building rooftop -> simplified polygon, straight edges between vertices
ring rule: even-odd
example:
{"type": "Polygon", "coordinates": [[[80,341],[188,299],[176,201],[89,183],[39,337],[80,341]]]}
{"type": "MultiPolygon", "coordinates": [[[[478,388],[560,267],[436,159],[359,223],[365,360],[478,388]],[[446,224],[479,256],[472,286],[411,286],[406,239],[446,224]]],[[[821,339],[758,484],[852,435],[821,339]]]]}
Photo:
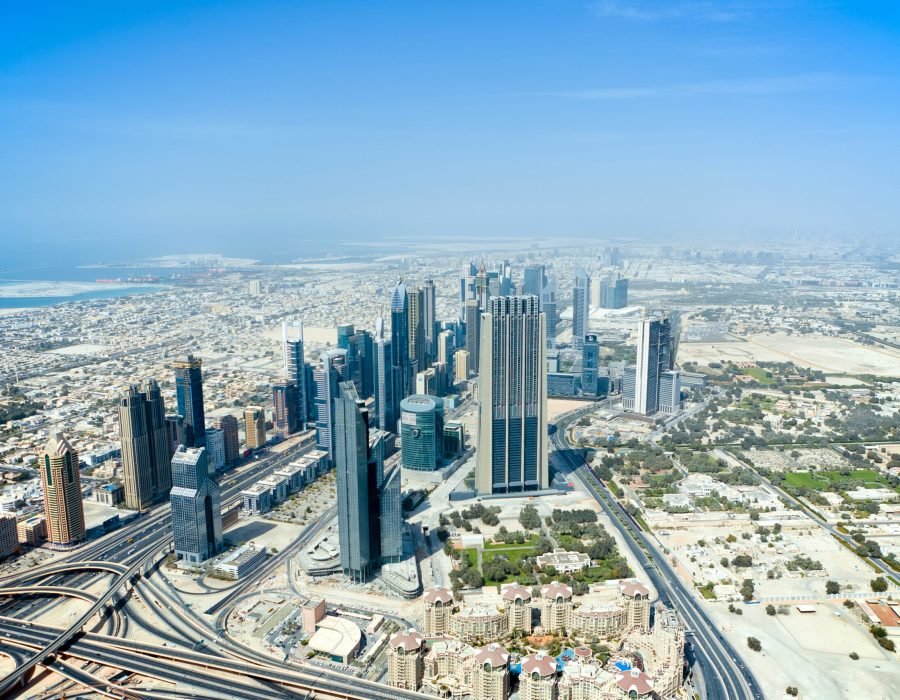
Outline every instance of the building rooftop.
{"type": "Polygon", "coordinates": [[[318,623],[316,631],[309,641],[309,648],[333,656],[344,658],[351,656],[359,647],[362,636],[361,630],[351,621],[336,616],[326,616],[318,623]]]}
{"type": "Polygon", "coordinates": [[[507,665],[510,657],[508,651],[503,647],[497,644],[491,644],[478,650],[475,655],[477,662],[481,665],[489,664],[492,668],[499,668],[507,665]]]}
{"type": "Polygon", "coordinates": [[[546,654],[542,652],[537,653],[524,657],[521,663],[523,673],[530,675],[536,673],[542,677],[546,677],[555,675],[557,668],[557,661],[555,657],[546,654]]]}
{"type": "Polygon", "coordinates": [[[420,649],[424,641],[424,637],[414,629],[410,629],[396,633],[390,639],[390,645],[394,648],[402,648],[408,652],[420,649]]]}

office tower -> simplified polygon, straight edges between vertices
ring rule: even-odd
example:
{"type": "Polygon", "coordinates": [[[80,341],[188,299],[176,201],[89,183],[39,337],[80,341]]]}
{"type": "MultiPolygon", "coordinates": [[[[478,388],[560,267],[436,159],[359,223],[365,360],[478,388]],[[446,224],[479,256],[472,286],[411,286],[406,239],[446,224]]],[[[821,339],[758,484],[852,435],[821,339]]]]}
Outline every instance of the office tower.
{"type": "Polygon", "coordinates": [[[655,414],[659,407],[659,394],[660,380],[663,372],[672,369],[671,328],[668,318],[655,320],[643,320],[639,322],[634,385],[634,403],[630,410],[643,415],[655,414]]]}
{"type": "Polygon", "coordinates": [[[309,390],[307,386],[307,369],[304,351],[303,324],[299,321],[292,321],[282,323],[283,350],[285,378],[297,386],[297,399],[296,414],[299,427],[303,428],[310,419],[309,415],[307,398],[309,390]]]}
{"type": "MultiPolygon", "coordinates": [[[[486,270],[484,261],[482,260],[475,277],[475,299],[480,310],[485,310],[489,299],[491,295],[489,276],[486,270]]],[[[499,283],[496,290],[499,292],[499,283]]]]}
{"type": "Polygon", "coordinates": [[[414,374],[425,369],[426,365],[425,353],[426,349],[425,341],[424,318],[425,309],[424,292],[421,288],[408,289],[408,319],[409,329],[408,333],[409,351],[409,356],[413,366],[412,372],[414,374]]]}
{"type": "Polygon", "coordinates": [[[396,466],[382,478],[378,491],[379,495],[380,533],[380,550],[382,563],[401,561],[403,552],[402,524],[401,473],[401,466],[396,466]]]}
{"type": "Polygon", "coordinates": [[[158,383],[151,379],[142,386],[132,384],[120,398],[118,410],[122,465],[123,469],[126,507],[132,510],[144,510],[166,497],[171,486],[170,461],[170,445],[164,406],[158,383]]]}
{"type": "Polygon", "coordinates": [[[601,297],[601,306],[604,308],[616,309],[625,308],[628,303],[628,280],[620,277],[616,274],[612,274],[608,279],[603,282],[601,297]]]}
{"type": "Polygon", "coordinates": [[[245,437],[246,447],[251,450],[259,449],[265,446],[267,439],[265,421],[265,413],[262,407],[258,406],[250,406],[244,409],[245,437]]]}
{"type": "Polygon", "coordinates": [[[18,533],[18,525],[15,513],[9,512],[2,512],[0,515],[0,559],[7,557],[20,551],[18,533]]]}
{"type": "Polygon", "coordinates": [[[598,372],[600,363],[600,344],[597,336],[589,333],[585,338],[582,349],[582,372],[581,379],[582,393],[590,395],[597,395],[598,372]]]}
{"type": "Polygon", "coordinates": [[[634,411],[635,406],[636,382],[636,369],[634,365],[630,365],[623,368],[621,390],[623,402],[623,409],[626,411],[634,411]]]}
{"type": "Polygon", "coordinates": [[[350,357],[350,376],[356,387],[360,397],[365,399],[374,396],[373,352],[373,336],[366,330],[357,330],[349,339],[348,359],[350,357]]]}
{"type": "Polygon", "coordinates": [[[551,348],[555,347],[558,323],[557,288],[555,276],[551,276],[545,285],[541,295],[541,309],[544,313],[546,318],[547,338],[547,347],[551,348]]]}
{"type": "Polygon", "coordinates": [[[215,423],[215,427],[222,431],[224,444],[225,456],[225,464],[229,466],[237,463],[240,458],[238,420],[233,416],[227,415],[218,419],[215,423]]]}
{"type": "Polygon", "coordinates": [[[179,445],[184,444],[186,439],[185,434],[184,417],[179,415],[166,415],[165,421],[169,459],[173,456],[179,445]]]}
{"type": "Polygon", "coordinates": [[[575,283],[573,289],[573,316],[572,327],[573,347],[581,348],[585,336],[589,329],[590,299],[590,279],[580,265],[576,270],[575,283]]]}
{"type": "Polygon", "coordinates": [[[44,511],[48,542],[54,547],[68,547],[77,544],[85,539],[85,523],[82,499],[78,453],[68,442],[62,433],[57,432],[53,434],[46,444],[39,465],[43,491],[44,511]]]}
{"type": "Polygon", "coordinates": [[[545,318],[539,309],[537,296],[491,298],[488,312],[482,318],[481,371],[479,382],[479,447],[477,453],[476,486],[479,494],[508,493],[545,489],[549,486],[547,424],[545,318]]]}
{"type": "Polygon", "coordinates": [[[524,277],[522,291],[522,295],[532,295],[540,297],[544,288],[546,283],[544,266],[535,264],[524,267],[524,277]]]}
{"type": "Polygon", "coordinates": [[[459,301],[460,307],[459,316],[459,320],[464,322],[465,318],[465,301],[475,298],[475,277],[478,272],[473,260],[463,266],[460,281],[460,288],[459,301]]]}
{"type": "Polygon", "coordinates": [[[443,330],[436,336],[436,345],[435,360],[440,363],[444,364],[448,367],[452,368],[453,352],[455,345],[455,333],[451,330],[443,330]]]}
{"type": "Polygon", "coordinates": [[[391,303],[391,342],[394,390],[394,400],[398,402],[403,398],[411,394],[414,380],[414,374],[412,360],[410,356],[409,321],[409,301],[406,288],[401,279],[397,284],[392,292],[391,303]]]}
{"type": "Polygon", "coordinates": [[[337,347],[341,349],[349,350],[350,346],[350,338],[355,334],[355,329],[353,324],[342,324],[337,326],[337,347]]]}
{"type": "Polygon", "coordinates": [[[660,375],[659,404],[659,412],[667,414],[673,414],[678,412],[681,408],[681,387],[680,372],[677,370],[666,370],[660,375]]]}
{"type": "Polygon", "coordinates": [[[465,305],[466,343],[465,348],[468,353],[469,366],[470,373],[479,374],[479,363],[480,355],[479,351],[481,339],[481,312],[477,300],[468,300],[465,305]]]}
{"type": "Polygon", "coordinates": [[[437,352],[436,345],[436,341],[439,330],[436,314],[436,291],[433,279],[426,279],[423,288],[423,320],[426,369],[435,360],[437,352]]]}
{"type": "Polygon", "coordinates": [[[454,375],[456,383],[462,382],[467,380],[471,372],[470,355],[468,351],[464,349],[459,349],[454,354],[454,375]]]}
{"type": "Polygon", "coordinates": [[[444,408],[443,401],[435,396],[415,394],[404,399],[401,403],[400,434],[401,440],[401,460],[404,468],[420,471],[435,471],[441,464],[443,457],[443,420],[444,408]]]}
{"type": "Polygon", "coordinates": [[[297,386],[293,381],[278,382],[273,387],[274,421],[275,430],[282,435],[289,435],[298,431],[300,425],[297,414],[299,401],[297,386]]]}
{"type": "Polygon", "coordinates": [[[317,444],[318,448],[328,452],[330,460],[334,460],[335,435],[333,430],[334,422],[335,401],[339,394],[339,383],[349,381],[349,368],[347,364],[347,351],[343,349],[328,350],[320,356],[320,363],[314,372],[317,444]]]}
{"type": "Polygon", "coordinates": [[[602,306],[602,297],[605,292],[606,284],[605,280],[599,276],[592,276],[590,280],[590,305],[593,307],[598,307],[602,306]]]}
{"type": "Polygon", "coordinates": [[[172,488],[170,493],[171,513],[175,554],[189,563],[198,564],[212,557],[222,549],[223,541],[220,494],[217,482],[209,476],[206,449],[180,446],[172,460],[172,488]]]}
{"type": "Polygon", "coordinates": [[[358,582],[367,581],[380,559],[380,534],[377,529],[380,512],[378,500],[378,486],[377,462],[370,457],[367,414],[351,382],[340,382],[338,395],[334,398],[335,436],[334,462],[336,470],[339,540],[341,567],[345,575],[358,582]]]}
{"type": "Polygon", "coordinates": [[[393,369],[391,349],[391,340],[384,337],[384,326],[382,318],[377,318],[373,354],[374,393],[375,403],[375,425],[382,430],[390,432],[396,432],[397,415],[393,392],[394,388],[393,369]]]}
{"type": "Polygon", "coordinates": [[[185,440],[184,445],[188,447],[204,447],[205,433],[205,425],[201,361],[192,355],[188,355],[185,361],[176,361],[174,365],[176,384],[178,415],[184,416],[185,430],[185,440]]]}
{"type": "Polygon", "coordinates": [[[206,431],[206,445],[208,469],[209,476],[215,476],[216,472],[224,468],[226,464],[225,437],[223,430],[216,428],[208,428],[206,431]]]}

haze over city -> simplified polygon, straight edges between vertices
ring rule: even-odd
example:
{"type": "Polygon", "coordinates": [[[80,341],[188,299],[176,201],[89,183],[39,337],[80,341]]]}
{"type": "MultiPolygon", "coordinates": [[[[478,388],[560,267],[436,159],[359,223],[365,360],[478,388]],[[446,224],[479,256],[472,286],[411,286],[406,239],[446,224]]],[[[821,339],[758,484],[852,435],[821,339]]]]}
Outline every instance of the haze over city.
{"type": "Polygon", "coordinates": [[[893,700],[900,683],[900,174],[899,10],[885,3],[797,0],[554,0],[426,2],[84,2],[7,2],[0,23],[0,378],[0,698],[207,698],[211,700],[846,700],[893,700]]]}

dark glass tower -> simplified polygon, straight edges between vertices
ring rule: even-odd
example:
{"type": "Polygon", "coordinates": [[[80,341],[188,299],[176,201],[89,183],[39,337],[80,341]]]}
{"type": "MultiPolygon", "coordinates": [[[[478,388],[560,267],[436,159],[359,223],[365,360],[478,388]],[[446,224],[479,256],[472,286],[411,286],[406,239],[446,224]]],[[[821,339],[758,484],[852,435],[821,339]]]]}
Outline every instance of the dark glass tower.
{"type": "Polygon", "coordinates": [[[310,418],[307,409],[307,375],[304,351],[303,324],[299,321],[282,323],[284,363],[285,377],[289,382],[293,382],[297,388],[296,397],[296,419],[299,427],[303,428],[310,418]]]}
{"type": "Polygon", "coordinates": [[[406,287],[401,280],[397,284],[392,292],[391,303],[391,343],[394,390],[394,400],[398,402],[403,398],[413,393],[414,379],[413,369],[409,351],[409,305],[406,287]]]}
{"type": "Polygon", "coordinates": [[[373,362],[375,413],[375,425],[382,430],[390,432],[396,432],[397,414],[397,405],[394,400],[394,391],[395,387],[391,339],[384,337],[383,319],[379,318],[376,322],[376,332],[373,347],[373,362]]]}
{"type": "Polygon", "coordinates": [[[199,564],[221,551],[223,544],[220,491],[218,484],[209,475],[205,448],[186,448],[181,445],[172,460],[172,475],[173,485],[170,492],[171,514],[175,554],[191,563],[199,564]]]}
{"type": "Polygon", "coordinates": [[[189,354],[186,360],[174,362],[176,383],[178,414],[183,416],[185,425],[185,447],[205,447],[205,423],[201,361],[189,354]]]}

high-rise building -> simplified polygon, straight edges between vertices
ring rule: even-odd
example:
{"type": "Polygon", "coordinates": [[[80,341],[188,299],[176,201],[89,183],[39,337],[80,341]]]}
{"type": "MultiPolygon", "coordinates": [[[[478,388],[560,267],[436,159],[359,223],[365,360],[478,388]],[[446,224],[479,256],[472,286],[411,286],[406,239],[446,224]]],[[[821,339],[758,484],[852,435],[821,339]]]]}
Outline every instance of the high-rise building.
{"type": "Polygon", "coordinates": [[[265,446],[267,439],[265,421],[265,413],[262,407],[258,406],[249,406],[244,409],[245,439],[247,448],[251,450],[259,449],[265,446]]]}
{"type": "Polygon", "coordinates": [[[413,364],[413,373],[424,370],[426,366],[425,356],[426,352],[424,319],[425,311],[424,291],[420,288],[408,289],[408,323],[409,327],[408,336],[410,360],[413,364]]]}
{"type": "Polygon", "coordinates": [[[460,349],[454,353],[454,375],[456,383],[466,381],[471,373],[471,356],[468,350],[460,349]]]}
{"type": "Polygon", "coordinates": [[[375,409],[375,423],[378,428],[390,432],[396,432],[397,412],[393,393],[395,386],[393,376],[392,351],[390,338],[385,338],[383,318],[378,318],[376,322],[376,329],[373,347],[373,364],[375,409]]]}
{"type": "Polygon", "coordinates": [[[355,334],[355,329],[353,324],[342,324],[337,326],[337,347],[341,349],[349,350],[350,346],[350,338],[355,334]]]}
{"type": "Polygon", "coordinates": [[[453,367],[453,352],[455,345],[454,339],[456,334],[451,330],[442,330],[436,337],[436,347],[435,360],[446,365],[452,373],[453,367]]]}
{"type": "Polygon", "coordinates": [[[165,421],[169,459],[173,456],[179,445],[184,444],[186,440],[184,418],[180,415],[166,415],[165,421]]]}
{"type": "Polygon", "coordinates": [[[481,310],[477,300],[472,299],[465,302],[465,314],[466,342],[465,349],[468,353],[470,368],[471,373],[478,374],[479,370],[479,363],[480,355],[479,351],[481,339],[481,310]]]}
{"type": "Polygon", "coordinates": [[[185,447],[204,447],[205,435],[205,419],[202,380],[202,361],[189,354],[185,360],[179,360],[174,363],[177,399],[178,415],[183,416],[185,425],[185,447]]]}
{"type": "Polygon", "coordinates": [[[351,379],[354,383],[361,398],[366,399],[374,395],[374,354],[373,337],[368,331],[358,330],[350,337],[348,354],[353,357],[350,368],[351,379]]]}
{"type": "Polygon", "coordinates": [[[454,601],[452,592],[448,589],[435,586],[427,590],[423,596],[423,630],[426,636],[434,637],[448,635],[450,631],[454,601]]]}
{"type": "Polygon", "coordinates": [[[659,402],[658,409],[661,413],[670,414],[676,414],[681,408],[681,383],[680,372],[677,370],[667,370],[662,373],[660,377],[659,390],[659,402]]]}
{"type": "Polygon", "coordinates": [[[132,385],[125,391],[119,402],[119,431],[124,479],[126,507],[133,510],[144,510],[166,497],[171,486],[170,459],[170,447],[164,405],[159,386],[156,381],[151,379],[142,386],[132,385]]]}
{"type": "Polygon", "coordinates": [[[47,539],[51,546],[66,547],[76,545],[85,539],[85,527],[80,478],[78,453],[69,443],[61,432],[53,434],[46,444],[39,463],[43,494],[47,539]]]}
{"type": "Polygon", "coordinates": [[[285,435],[293,434],[299,430],[300,425],[297,413],[299,403],[297,385],[292,381],[278,382],[273,387],[274,421],[275,432],[285,435]]]}
{"type": "Polygon", "coordinates": [[[410,629],[396,633],[390,637],[387,650],[388,672],[388,685],[416,692],[421,686],[423,677],[425,645],[423,636],[414,629],[410,629]]]}
{"type": "Polygon", "coordinates": [[[223,542],[220,493],[218,483],[209,476],[206,449],[180,446],[172,460],[172,475],[173,485],[170,493],[171,513],[175,554],[189,563],[200,564],[221,551],[223,542]]]}
{"type": "Polygon", "coordinates": [[[343,349],[328,350],[320,356],[320,363],[314,372],[316,419],[317,448],[329,452],[329,457],[333,464],[335,457],[335,433],[334,428],[335,402],[339,395],[339,384],[350,380],[347,359],[347,351],[343,349]]]}
{"type": "Polygon", "coordinates": [[[469,261],[463,268],[461,272],[459,301],[460,307],[459,316],[459,320],[465,322],[465,301],[475,298],[475,278],[477,271],[474,261],[469,261]]]}
{"type": "Polygon", "coordinates": [[[380,553],[382,562],[399,562],[403,553],[401,481],[401,470],[400,466],[396,466],[381,478],[378,490],[380,521],[379,525],[380,535],[380,553]]]}
{"type": "Polygon", "coordinates": [[[240,458],[238,419],[233,416],[227,415],[218,419],[215,423],[215,427],[222,431],[223,435],[225,454],[225,463],[229,466],[235,464],[240,458]]]}
{"type": "Polygon", "coordinates": [[[481,700],[508,700],[510,689],[509,667],[510,655],[506,649],[498,644],[493,643],[478,650],[475,654],[475,660],[472,684],[473,691],[472,696],[481,700]]]}
{"type": "Polygon", "coordinates": [[[4,512],[0,514],[0,560],[17,552],[20,550],[19,543],[17,521],[15,513],[8,513],[4,512]]]}
{"type": "Polygon", "coordinates": [[[378,470],[376,461],[370,457],[367,414],[351,382],[340,382],[339,394],[334,401],[335,431],[335,449],[334,456],[338,509],[338,523],[341,567],[345,575],[358,582],[366,581],[380,562],[380,533],[378,529],[380,514],[378,499],[378,470]]]}
{"type": "Polygon", "coordinates": [[[434,471],[440,466],[443,456],[443,401],[435,396],[415,394],[404,399],[401,403],[400,434],[401,440],[401,460],[404,468],[420,471],[434,471]]]}
{"type": "Polygon", "coordinates": [[[628,280],[620,277],[616,273],[603,282],[601,293],[601,306],[604,308],[616,309],[625,308],[628,303],[628,280]]]}
{"type": "Polygon", "coordinates": [[[545,269],[543,265],[534,264],[536,265],[529,265],[524,268],[524,277],[522,291],[522,295],[532,295],[540,297],[546,284],[545,269]]]}
{"type": "Polygon", "coordinates": [[[541,310],[545,313],[546,325],[547,347],[551,348],[555,347],[558,323],[557,287],[555,275],[548,278],[541,294],[541,310]]]}
{"type": "MultiPolygon", "coordinates": [[[[637,351],[636,356],[633,403],[629,402],[629,397],[623,390],[623,398],[626,410],[631,410],[642,415],[651,415],[659,410],[660,381],[663,373],[672,368],[671,327],[668,319],[641,320],[638,327],[637,351]]],[[[623,378],[623,387],[627,379],[623,378]]]]}
{"type": "Polygon", "coordinates": [[[574,347],[580,348],[589,329],[590,299],[590,278],[580,266],[576,268],[575,283],[573,289],[573,300],[572,304],[573,310],[572,333],[574,347]]]}
{"type": "Polygon", "coordinates": [[[423,317],[425,366],[419,368],[420,370],[428,367],[431,363],[435,361],[437,353],[436,345],[436,341],[438,330],[438,325],[436,315],[436,293],[434,280],[428,278],[423,285],[423,317]]]}
{"type": "MultiPolygon", "coordinates": [[[[482,259],[475,277],[475,295],[474,297],[478,304],[479,310],[485,310],[489,299],[491,295],[490,284],[490,279],[485,267],[484,261],[482,259]]],[[[496,290],[499,292],[499,283],[496,290]]]]}
{"type": "Polygon", "coordinates": [[[488,312],[482,317],[481,370],[479,382],[479,445],[477,453],[476,486],[480,494],[511,493],[543,489],[549,487],[547,420],[545,317],[540,311],[537,296],[491,298],[488,312]]]}
{"type": "Polygon", "coordinates": [[[600,347],[598,336],[593,334],[588,334],[585,338],[582,349],[582,365],[581,384],[583,393],[589,395],[597,395],[598,375],[600,360],[600,347]]]}
{"type": "Polygon", "coordinates": [[[226,464],[226,455],[225,434],[220,428],[208,428],[206,431],[206,445],[208,470],[209,476],[215,476],[216,472],[224,468],[226,464]]]}
{"type": "Polygon", "coordinates": [[[521,661],[521,669],[519,687],[519,694],[520,700],[557,700],[558,695],[557,680],[557,658],[539,651],[524,657],[521,661]]]}
{"type": "Polygon", "coordinates": [[[401,279],[396,285],[391,295],[391,343],[394,389],[393,393],[394,401],[398,402],[413,392],[414,380],[413,360],[410,356],[409,319],[409,300],[406,288],[401,279]]]}
{"type": "Polygon", "coordinates": [[[296,414],[299,427],[303,428],[310,419],[307,410],[307,397],[308,391],[306,379],[306,365],[304,351],[303,324],[299,321],[292,321],[282,323],[284,365],[285,379],[293,383],[297,386],[296,407],[296,414]]]}

